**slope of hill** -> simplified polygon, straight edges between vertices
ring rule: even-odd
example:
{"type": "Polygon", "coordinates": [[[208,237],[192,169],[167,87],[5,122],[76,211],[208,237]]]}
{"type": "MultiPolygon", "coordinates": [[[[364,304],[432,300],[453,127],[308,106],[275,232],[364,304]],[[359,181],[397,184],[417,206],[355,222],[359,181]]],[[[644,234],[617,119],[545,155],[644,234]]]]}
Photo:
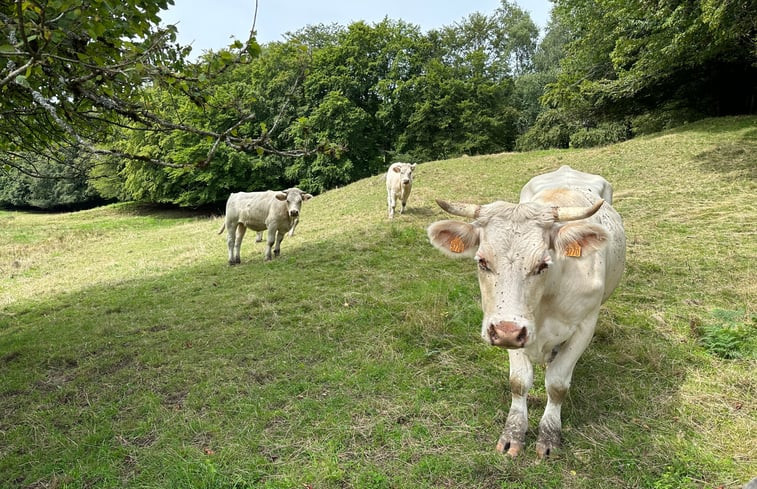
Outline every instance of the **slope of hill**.
{"type": "Polygon", "coordinates": [[[130,204],[57,215],[0,213],[0,487],[385,488],[405,487],[566,488],[738,488],[757,473],[757,361],[755,304],[757,117],[712,119],[678,129],[603,148],[470,157],[420,164],[406,214],[387,220],[383,176],[375,176],[305,202],[296,237],[284,239],[281,258],[263,263],[263,247],[247,234],[240,266],[228,267],[220,219],[150,211],[130,204]],[[426,242],[425,227],[446,215],[433,203],[435,198],[485,203],[497,199],[516,201],[520,187],[532,176],[565,165],[604,176],[612,183],[628,237],[628,262],[623,282],[602,309],[595,339],[578,364],[570,394],[563,409],[563,449],[547,463],[536,463],[533,443],[546,396],[540,369],[531,396],[525,456],[512,461],[493,452],[509,406],[507,352],[484,345],[479,338],[478,284],[472,262],[445,259],[426,242]]]}

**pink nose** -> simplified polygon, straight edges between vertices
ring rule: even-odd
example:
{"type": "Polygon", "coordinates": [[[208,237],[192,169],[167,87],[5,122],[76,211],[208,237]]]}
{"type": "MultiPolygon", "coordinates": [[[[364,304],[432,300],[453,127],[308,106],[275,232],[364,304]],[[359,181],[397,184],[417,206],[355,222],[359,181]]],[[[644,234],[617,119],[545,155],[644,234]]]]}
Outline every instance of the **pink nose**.
{"type": "Polygon", "coordinates": [[[490,324],[488,330],[488,334],[492,345],[508,348],[522,348],[525,344],[527,340],[527,328],[510,321],[503,321],[496,324],[490,324]]]}

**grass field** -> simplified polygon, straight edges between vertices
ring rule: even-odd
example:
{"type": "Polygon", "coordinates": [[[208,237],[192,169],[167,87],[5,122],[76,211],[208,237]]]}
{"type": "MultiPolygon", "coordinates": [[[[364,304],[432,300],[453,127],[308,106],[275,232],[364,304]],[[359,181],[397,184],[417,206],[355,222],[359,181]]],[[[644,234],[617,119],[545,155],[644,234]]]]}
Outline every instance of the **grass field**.
{"type": "Polygon", "coordinates": [[[387,220],[382,175],[325,193],[305,203],[296,237],[284,239],[281,258],[263,262],[263,246],[248,232],[239,266],[228,267],[220,218],[125,204],[66,214],[0,213],[0,488],[588,488],[739,488],[757,474],[757,208],[757,117],[714,119],[604,148],[479,156],[420,164],[406,215],[387,220]],[[509,406],[507,353],[485,345],[479,337],[481,315],[474,263],[447,259],[429,245],[424,228],[446,215],[433,203],[436,198],[484,203],[496,199],[516,201],[520,188],[529,178],[564,164],[605,176],[612,184],[629,239],[625,279],[601,311],[595,338],[577,366],[570,394],[563,407],[563,449],[540,464],[534,450],[538,422],[546,400],[540,368],[529,401],[529,428],[525,453],[513,461],[494,452],[509,406]]]}

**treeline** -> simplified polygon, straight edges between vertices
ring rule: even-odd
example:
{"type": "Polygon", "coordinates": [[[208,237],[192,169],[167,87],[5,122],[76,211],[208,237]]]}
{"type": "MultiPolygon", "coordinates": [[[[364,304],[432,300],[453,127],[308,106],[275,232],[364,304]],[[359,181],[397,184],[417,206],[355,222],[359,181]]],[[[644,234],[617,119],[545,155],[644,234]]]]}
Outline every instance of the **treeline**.
{"type": "MultiPolygon", "coordinates": [[[[217,80],[211,97],[198,102],[188,98],[179,104],[162,98],[159,88],[149,92],[156,102],[181,113],[181,119],[209,127],[227,127],[251,106],[256,120],[231,129],[241,137],[262,133],[280,153],[264,151],[240,151],[226,147],[218,150],[210,161],[187,167],[175,168],[115,158],[97,169],[93,184],[103,195],[192,206],[226,199],[230,191],[245,189],[285,188],[294,185],[315,194],[385,170],[393,160],[419,162],[469,154],[480,154],[514,150],[519,133],[530,124],[515,82],[519,74],[530,70],[539,32],[527,13],[508,3],[490,15],[474,14],[455,25],[423,34],[417,26],[388,19],[373,25],[357,22],[346,27],[335,25],[310,26],[292,34],[287,41],[263,45],[260,55],[248,64],[234,67],[217,80]]],[[[153,156],[160,151],[169,161],[179,164],[202,162],[214,141],[199,135],[128,132],[118,134],[123,150],[153,156]]]]}
{"type": "Polygon", "coordinates": [[[141,95],[152,110],[188,125],[242,140],[260,140],[256,147],[222,145],[201,131],[144,131],[117,125],[108,132],[109,144],[126,154],[138,155],[141,159],[73,153],[71,159],[87,158],[89,163],[70,165],[88,172],[69,175],[58,167],[57,176],[68,176],[69,186],[41,185],[8,169],[0,178],[0,204],[54,206],[81,198],[136,200],[194,207],[225,200],[230,191],[296,187],[315,194],[384,171],[391,161],[421,162],[458,156],[547,148],[584,147],[612,143],[702,117],[755,112],[757,79],[757,11],[751,1],[643,1],[557,0],[546,32],[542,39],[528,12],[505,0],[492,14],[475,13],[453,25],[424,33],[415,25],[389,19],[373,24],[307,26],[281,42],[267,44],[247,63],[226,65],[209,89],[194,92],[191,80],[200,80],[226,53],[208,53],[186,67],[186,81],[180,73],[168,83],[182,88],[180,97],[160,83],[145,86],[141,95]]]}

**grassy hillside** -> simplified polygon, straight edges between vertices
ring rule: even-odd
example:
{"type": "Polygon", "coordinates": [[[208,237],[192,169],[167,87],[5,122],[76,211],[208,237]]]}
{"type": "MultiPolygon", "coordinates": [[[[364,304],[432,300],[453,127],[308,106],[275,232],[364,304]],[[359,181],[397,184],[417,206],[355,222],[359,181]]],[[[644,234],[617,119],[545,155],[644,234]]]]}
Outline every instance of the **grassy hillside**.
{"type": "Polygon", "coordinates": [[[755,320],[757,238],[757,117],[712,120],[605,148],[462,158],[419,165],[407,214],[387,221],[383,178],[376,176],[305,202],[297,236],[283,240],[281,259],[263,263],[263,247],[250,232],[242,248],[242,265],[229,268],[219,218],[153,211],[134,205],[119,205],[83,212],[53,215],[0,212],[0,488],[440,488],[737,488],[757,474],[757,326],[755,320]],[[517,200],[519,188],[532,176],[564,165],[604,175],[613,185],[628,234],[628,263],[623,281],[601,312],[595,339],[577,366],[571,393],[563,408],[563,449],[548,462],[537,463],[534,448],[538,421],[546,400],[540,368],[531,394],[526,452],[512,461],[493,451],[509,407],[507,353],[481,343],[477,280],[472,262],[446,259],[428,244],[424,228],[444,215],[433,198],[470,201],[517,200]]]}

